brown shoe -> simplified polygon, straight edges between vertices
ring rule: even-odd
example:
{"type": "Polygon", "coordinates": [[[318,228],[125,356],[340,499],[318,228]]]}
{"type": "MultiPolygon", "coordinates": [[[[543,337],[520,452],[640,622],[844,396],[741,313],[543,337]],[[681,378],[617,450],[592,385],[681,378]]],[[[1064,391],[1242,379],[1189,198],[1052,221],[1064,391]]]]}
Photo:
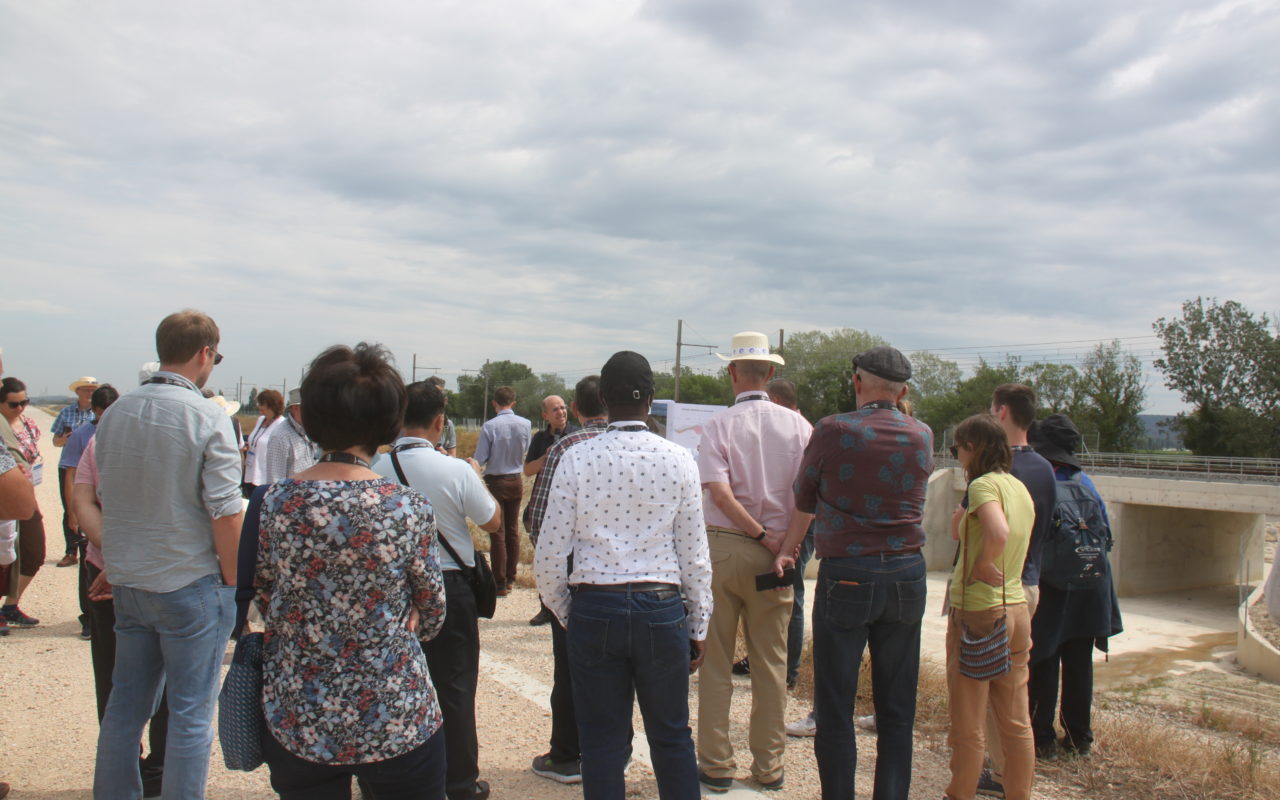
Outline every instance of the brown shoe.
{"type": "Polygon", "coordinates": [[[509,591],[505,584],[498,586],[496,593],[496,597],[505,597],[509,595],[509,591]]]}
{"type": "Polygon", "coordinates": [[[56,565],[58,567],[67,567],[75,565],[78,563],[78,557],[76,553],[68,553],[59,560],[56,565]]]}

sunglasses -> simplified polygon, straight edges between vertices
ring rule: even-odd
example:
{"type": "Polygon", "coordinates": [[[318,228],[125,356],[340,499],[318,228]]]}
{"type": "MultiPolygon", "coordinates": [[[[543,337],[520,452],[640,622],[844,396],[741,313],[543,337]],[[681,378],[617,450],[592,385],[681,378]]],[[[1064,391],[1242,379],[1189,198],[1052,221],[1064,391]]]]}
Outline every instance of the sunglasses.
{"type": "Polygon", "coordinates": [[[211,346],[208,348],[213,355],[213,363],[215,367],[221,364],[224,358],[224,356],[217,351],[211,346]]]}
{"type": "Polygon", "coordinates": [[[29,405],[30,401],[29,399],[27,400],[19,401],[17,402],[7,401],[7,405],[12,409],[18,409],[23,408],[29,405]]]}
{"type": "Polygon", "coordinates": [[[954,444],[950,446],[949,451],[952,458],[958,458],[959,445],[954,444]]]}

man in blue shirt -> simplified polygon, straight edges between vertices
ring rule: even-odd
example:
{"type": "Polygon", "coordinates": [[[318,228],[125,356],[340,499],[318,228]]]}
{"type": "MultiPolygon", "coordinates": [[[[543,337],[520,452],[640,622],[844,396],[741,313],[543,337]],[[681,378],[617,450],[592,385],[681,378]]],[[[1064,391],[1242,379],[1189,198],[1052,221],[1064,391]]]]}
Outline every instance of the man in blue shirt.
{"type": "MultiPolygon", "coordinates": [[[[78,397],[76,402],[61,409],[51,427],[55,447],[63,448],[67,443],[72,432],[84,424],[96,420],[91,401],[92,394],[100,386],[96,378],[86,376],[73,381],[68,388],[78,397]]],[[[68,467],[66,457],[60,459],[58,473],[60,498],[64,511],[62,523],[66,549],[65,554],[57,563],[58,568],[77,564],[79,549],[83,547],[83,537],[79,536],[70,504],[70,494],[67,488],[66,473],[68,467]]],[[[74,467],[78,461],[78,453],[76,459],[68,466],[74,467]]]]}
{"type": "MultiPolygon", "coordinates": [[[[107,383],[96,388],[91,392],[90,408],[87,422],[76,427],[65,440],[59,464],[60,493],[67,498],[73,497],[72,484],[76,468],[88,444],[93,438],[98,420],[103,412],[119,397],[119,392],[107,383]]],[[[78,591],[81,613],[79,619],[82,627],[81,638],[87,641],[91,638],[90,625],[91,620],[88,590],[90,580],[84,561],[86,540],[80,529],[72,504],[68,500],[67,517],[72,532],[78,542],[78,556],[80,563],[78,579],[78,591]]],[[[67,557],[75,561],[76,552],[67,557]]]]}
{"type": "Polygon", "coordinates": [[[511,386],[501,386],[495,391],[493,405],[496,415],[483,424],[474,458],[485,469],[484,481],[501,508],[503,531],[490,534],[493,573],[498,585],[498,596],[506,596],[514,584],[520,555],[520,506],[523,493],[523,476],[524,458],[532,437],[530,421],[515,414],[516,393],[511,386]]]}

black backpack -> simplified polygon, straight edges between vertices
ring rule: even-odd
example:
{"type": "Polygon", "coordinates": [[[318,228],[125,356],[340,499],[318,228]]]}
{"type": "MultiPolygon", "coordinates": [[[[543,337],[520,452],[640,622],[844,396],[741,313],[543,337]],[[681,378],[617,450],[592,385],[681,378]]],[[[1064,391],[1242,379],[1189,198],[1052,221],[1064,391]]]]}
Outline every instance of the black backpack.
{"type": "Polygon", "coordinates": [[[1056,482],[1055,505],[1041,560],[1041,581],[1057,589],[1084,588],[1098,585],[1108,574],[1107,553],[1112,547],[1112,537],[1100,503],[1080,479],[1081,473],[1077,473],[1067,480],[1056,482]]]}

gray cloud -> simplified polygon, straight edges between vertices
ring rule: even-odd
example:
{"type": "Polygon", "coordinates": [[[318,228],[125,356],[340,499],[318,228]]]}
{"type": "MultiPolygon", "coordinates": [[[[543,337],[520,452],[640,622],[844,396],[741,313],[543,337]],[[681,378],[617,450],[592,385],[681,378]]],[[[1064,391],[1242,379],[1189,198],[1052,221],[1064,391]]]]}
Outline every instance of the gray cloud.
{"type": "Polygon", "coordinates": [[[1267,3],[997,3],[673,0],[628,5],[543,2],[442,7],[410,3],[221,4],[215,8],[39,3],[0,8],[0,238],[7,289],[6,366],[17,375],[84,371],[50,330],[78,326],[86,308],[110,309],[93,323],[121,352],[116,370],[134,369],[156,319],[178,305],[214,308],[241,355],[236,370],[289,375],[332,340],[384,339],[401,355],[428,352],[450,370],[479,364],[485,357],[522,359],[538,370],[589,367],[623,345],[669,359],[678,317],[723,340],[740,328],[862,327],[914,348],[1132,336],[1197,293],[1239,298],[1263,311],[1280,305],[1271,270],[1279,225],[1277,11],[1267,3]]]}

